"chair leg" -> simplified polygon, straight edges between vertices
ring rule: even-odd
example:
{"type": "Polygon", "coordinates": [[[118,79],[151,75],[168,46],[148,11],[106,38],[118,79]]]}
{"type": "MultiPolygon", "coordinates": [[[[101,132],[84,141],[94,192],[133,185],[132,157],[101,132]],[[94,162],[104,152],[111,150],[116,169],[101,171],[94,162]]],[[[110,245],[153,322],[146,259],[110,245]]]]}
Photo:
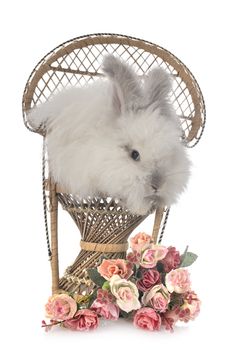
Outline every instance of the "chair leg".
{"type": "Polygon", "coordinates": [[[158,236],[164,212],[164,208],[157,208],[155,214],[154,224],[153,228],[152,237],[154,243],[156,244],[158,239],[158,236]]]}
{"type": "Polygon", "coordinates": [[[52,285],[52,294],[54,294],[59,288],[59,271],[58,250],[58,221],[57,223],[58,215],[58,202],[56,190],[56,186],[51,180],[50,183],[50,217],[51,239],[51,250],[52,254],[51,261],[52,285]]]}

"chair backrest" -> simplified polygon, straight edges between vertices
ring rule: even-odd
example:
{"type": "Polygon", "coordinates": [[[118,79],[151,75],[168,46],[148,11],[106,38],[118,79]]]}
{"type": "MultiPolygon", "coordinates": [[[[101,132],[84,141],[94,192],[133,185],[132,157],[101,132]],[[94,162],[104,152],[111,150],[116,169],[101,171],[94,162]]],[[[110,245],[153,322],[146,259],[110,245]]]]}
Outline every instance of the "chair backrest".
{"type": "Polygon", "coordinates": [[[64,43],[60,45],[46,55],[37,65],[32,72],[26,84],[23,97],[23,116],[26,127],[30,130],[36,132],[41,132],[38,130],[34,130],[29,124],[27,120],[27,111],[37,105],[46,101],[51,95],[65,87],[83,85],[95,79],[104,78],[100,69],[103,55],[110,53],[119,56],[135,68],[139,75],[147,74],[148,70],[153,66],[161,66],[174,76],[174,84],[171,98],[176,111],[180,118],[183,131],[183,138],[186,142],[186,146],[191,147],[195,146],[201,137],[205,122],[205,106],[202,94],[198,84],[190,71],[180,60],[167,50],[150,42],[127,36],[115,34],[93,34],[79,37],[64,43]]]}

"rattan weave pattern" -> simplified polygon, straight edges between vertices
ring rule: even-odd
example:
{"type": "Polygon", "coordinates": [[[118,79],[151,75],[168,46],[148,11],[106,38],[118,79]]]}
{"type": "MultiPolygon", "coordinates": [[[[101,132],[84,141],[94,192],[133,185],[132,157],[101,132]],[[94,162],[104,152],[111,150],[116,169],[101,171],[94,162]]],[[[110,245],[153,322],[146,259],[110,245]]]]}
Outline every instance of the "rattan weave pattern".
{"type": "MultiPolygon", "coordinates": [[[[70,194],[58,193],[58,199],[65,210],[67,210],[75,222],[81,234],[81,242],[90,242],[97,243],[104,247],[101,249],[92,251],[89,249],[83,249],[87,246],[83,243],[80,248],[82,248],[73,265],[69,267],[69,274],[81,278],[84,276],[84,270],[89,267],[94,266],[98,263],[101,254],[106,254],[107,257],[114,258],[125,258],[126,248],[123,250],[115,251],[109,247],[119,243],[119,247],[126,244],[130,233],[146,218],[130,214],[128,210],[123,209],[116,201],[110,198],[93,198],[81,200],[79,201],[70,194]],[[105,252],[104,248],[107,244],[108,249],[105,252]]],[[[63,277],[60,282],[60,288],[71,291],[75,291],[79,287],[79,283],[77,284],[73,281],[67,280],[67,278],[63,277]]]]}
{"type": "Polygon", "coordinates": [[[95,34],[76,38],[64,43],[53,50],[42,59],[35,68],[30,76],[26,85],[23,97],[23,115],[25,124],[30,130],[35,131],[28,123],[26,113],[32,107],[45,101],[53,94],[65,87],[70,86],[80,86],[90,82],[103,76],[100,69],[103,56],[109,52],[120,57],[134,67],[136,71],[139,75],[145,75],[154,66],[161,66],[174,76],[174,84],[171,98],[177,113],[181,119],[183,133],[183,137],[186,142],[187,146],[192,147],[197,143],[201,135],[205,122],[205,106],[201,91],[194,77],[187,67],[176,57],[171,53],[165,49],[159,46],[143,40],[116,34],[95,34]]]}

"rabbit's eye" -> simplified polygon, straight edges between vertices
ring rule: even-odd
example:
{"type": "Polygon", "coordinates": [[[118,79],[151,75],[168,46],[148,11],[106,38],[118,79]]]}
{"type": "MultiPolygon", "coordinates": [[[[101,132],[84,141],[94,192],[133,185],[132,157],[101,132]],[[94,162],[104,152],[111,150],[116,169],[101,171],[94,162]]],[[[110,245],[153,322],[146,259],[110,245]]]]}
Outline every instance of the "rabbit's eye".
{"type": "Polygon", "coordinates": [[[136,150],[132,150],[131,154],[131,158],[136,161],[139,161],[140,159],[140,155],[138,151],[136,150]]]}

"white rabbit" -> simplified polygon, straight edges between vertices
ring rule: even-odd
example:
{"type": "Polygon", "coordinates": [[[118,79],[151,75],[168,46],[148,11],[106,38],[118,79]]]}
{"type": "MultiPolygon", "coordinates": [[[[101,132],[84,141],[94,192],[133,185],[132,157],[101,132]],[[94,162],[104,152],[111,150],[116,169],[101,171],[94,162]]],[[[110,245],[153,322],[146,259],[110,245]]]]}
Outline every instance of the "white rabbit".
{"type": "Polygon", "coordinates": [[[162,68],[153,68],[143,82],[130,67],[120,60],[112,55],[104,56],[102,67],[107,79],[96,81],[84,87],[65,89],[52,97],[49,101],[30,111],[28,115],[30,124],[36,128],[43,125],[46,130],[46,134],[50,172],[54,180],[66,189],[70,193],[77,195],[81,198],[101,196],[107,196],[119,199],[124,206],[134,214],[141,215],[147,214],[158,206],[167,205],[169,206],[177,200],[178,196],[184,189],[189,176],[190,162],[187,157],[185,148],[181,140],[181,129],[179,120],[172,107],[168,97],[171,90],[171,77],[162,68]]]}

